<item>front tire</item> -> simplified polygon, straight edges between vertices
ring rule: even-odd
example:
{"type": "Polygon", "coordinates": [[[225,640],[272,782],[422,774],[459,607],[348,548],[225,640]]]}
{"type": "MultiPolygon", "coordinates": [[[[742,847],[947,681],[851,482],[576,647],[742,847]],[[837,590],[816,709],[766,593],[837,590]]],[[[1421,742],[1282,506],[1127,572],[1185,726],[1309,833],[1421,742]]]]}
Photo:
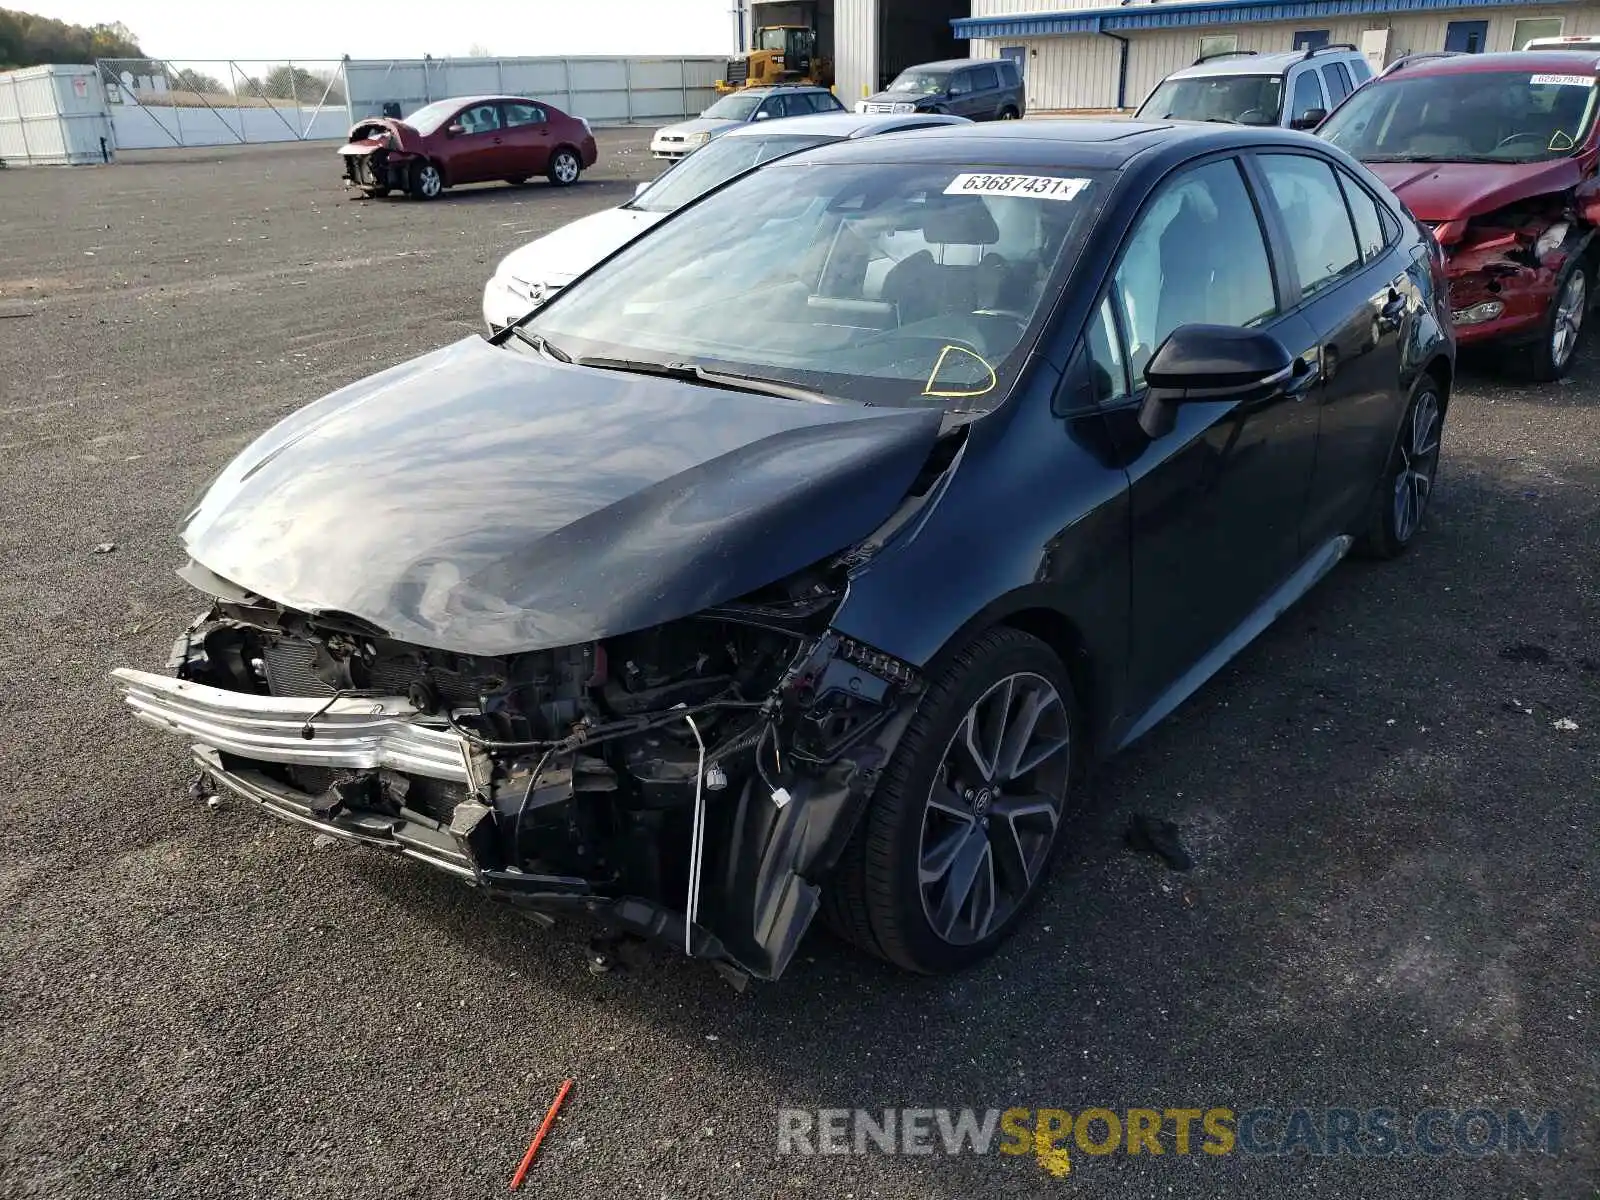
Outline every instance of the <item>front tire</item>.
{"type": "Polygon", "coordinates": [[[1434,375],[1424,375],[1413,394],[1377,495],[1376,508],[1357,548],[1366,557],[1389,560],[1403,553],[1419,531],[1434,490],[1446,408],[1442,391],[1434,375]]]}
{"type": "Polygon", "coordinates": [[[437,165],[425,160],[413,164],[410,171],[408,191],[413,198],[421,200],[431,200],[437,198],[443,190],[442,176],[437,165]]]}
{"type": "Polygon", "coordinates": [[[557,151],[551,158],[548,171],[548,177],[551,184],[560,187],[566,187],[576,183],[581,174],[582,164],[574,151],[564,148],[557,151]]]}
{"type": "Polygon", "coordinates": [[[929,975],[953,972],[989,956],[1014,929],[1042,887],[1065,814],[1079,746],[1076,700],[1065,667],[1048,645],[1020,631],[1002,628],[983,633],[954,656],[922,699],[823,895],[824,916],[833,929],[861,948],[906,969],[929,975]]]}
{"type": "Polygon", "coordinates": [[[1559,277],[1551,304],[1541,325],[1538,339],[1529,346],[1528,373],[1535,382],[1550,382],[1563,378],[1575,358],[1590,300],[1590,271],[1587,261],[1581,256],[1573,256],[1559,277]]]}

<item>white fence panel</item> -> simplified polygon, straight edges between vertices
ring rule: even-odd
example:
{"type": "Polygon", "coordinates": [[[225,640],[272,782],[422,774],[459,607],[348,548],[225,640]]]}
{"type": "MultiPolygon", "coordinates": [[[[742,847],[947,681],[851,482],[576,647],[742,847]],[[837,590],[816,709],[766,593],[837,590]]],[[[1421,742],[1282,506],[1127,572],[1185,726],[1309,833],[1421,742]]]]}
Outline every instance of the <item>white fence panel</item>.
{"type": "Polygon", "coordinates": [[[501,93],[543,99],[569,113],[599,124],[670,121],[697,114],[716,100],[715,85],[726,66],[723,58],[584,57],[393,60],[348,60],[344,71],[351,122],[397,106],[402,117],[429,102],[449,97],[501,93]]]}
{"type": "Polygon", "coordinates": [[[203,146],[290,141],[301,139],[342,139],[348,131],[347,115],[342,108],[321,109],[291,105],[234,109],[144,104],[115,106],[111,119],[119,150],[170,148],[174,146],[203,146]]]}

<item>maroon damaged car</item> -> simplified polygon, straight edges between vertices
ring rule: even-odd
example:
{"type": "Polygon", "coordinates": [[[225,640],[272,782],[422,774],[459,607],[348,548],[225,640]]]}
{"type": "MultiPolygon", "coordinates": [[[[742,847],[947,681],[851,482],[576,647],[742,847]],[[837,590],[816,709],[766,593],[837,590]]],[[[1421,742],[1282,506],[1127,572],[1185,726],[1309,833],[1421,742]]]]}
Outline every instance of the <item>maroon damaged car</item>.
{"type": "Polygon", "coordinates": [[[541,174],[556,186],[568,186],[597,161],[597,149],[592,130],[585,119],[568,115],[544,102],[504,95],[443,99],[422,107],[403,120],[371,116],[357,123],[338,152],[345,164],[345,183],[375,197],[400,189],[419,199],[435,199],[445,187],[502,180],[515,186],[541,174]]]}
{"type": "Polygon", "coordinates": [[[1600,193],[1595,177],[1597,158],[1596,112],[1600,61],[1594,53],[1543,50],[1534,52],[1433,56],[1403,62],[1357,91],[1318,128],[1318,133],[1368,165],[1433,232],[1447,256],[1451,303],[1460,344],[1496,343],[1515,348],[1535,380],[1552,380],[1566,374],[1595,290],[1600,193]]]}

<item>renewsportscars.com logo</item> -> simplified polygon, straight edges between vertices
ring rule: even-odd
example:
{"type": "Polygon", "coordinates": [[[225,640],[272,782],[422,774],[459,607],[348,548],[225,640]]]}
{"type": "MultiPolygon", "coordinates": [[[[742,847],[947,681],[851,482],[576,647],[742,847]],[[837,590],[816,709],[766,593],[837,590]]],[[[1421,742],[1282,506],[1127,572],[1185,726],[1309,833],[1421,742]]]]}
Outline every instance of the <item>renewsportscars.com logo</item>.
{"type": "Polygon", "coordinates": [[[1374,1159],[1561,1152],[1561,1117],[1556,1111],[1427,1109],[1406,1120],[1396,1109],[1310,1108],[1130,1108],[1122,1110],[1094,1107],[1078,1110],[1015,1107],[1007,1109],[902,1108],[877,1110],[836,1108],[778,1109],[778,1152],[783,1155],[944,1154],[1031,1156],[1049,1175],[1068,1176],[1078,1156],[1147,1155],[1362,1157],[1374,1159]]]}

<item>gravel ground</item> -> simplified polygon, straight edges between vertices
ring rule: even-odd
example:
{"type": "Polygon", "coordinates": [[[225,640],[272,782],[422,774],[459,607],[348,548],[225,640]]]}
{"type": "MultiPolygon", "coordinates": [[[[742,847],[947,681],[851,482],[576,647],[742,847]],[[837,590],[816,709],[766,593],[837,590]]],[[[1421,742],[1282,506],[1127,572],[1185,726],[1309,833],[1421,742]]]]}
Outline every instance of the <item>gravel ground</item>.
{"type": "Polygon", "coordinates": [[[1530,387],[1474,370],[1453,398],[1438,502],[1419,546],[1398,564],[1344,566],[1172,719],[1098,776],[1087,817],[1035,919],[997,959],[954,980],[907,979],[815,933],[784,980],[737,995],[711,971],[656,953],[621,977],[585,973],[581,927],[545,931],[420,868],[354,849],[315,850],[309,837],[235,804],[213,813],[187,799],[181,747],[123,715],[106,677],[114,665],[157,666],[200,600],[176,579],[176,522],[208,478],[267,424],[331,388],[476,330],[480,286],[500,255],[535,234],[625,198],[652,171],[641,130],[606,133],[600,167],[574,190],[473,188],[429,205],[348,197],[327,145],[153,154],[109,168],[0,171],[0,447],[4,461],[0,662],[6,819],[0,842],[0,1196],[486,1196],[500,1191],[561,1078],[578,1084],[532,1175],[539,1190],[574,1196],[1259,1196],[1592,1198],[1600,1175],[1596,840],[1600,734],[1600,369],[1586,356],[1568,386],[1530,387]],[[1371,1159],[1074,1155],[1071,1176],[1057,1182],[1028,1157],[778,1156],[776,1106],[1287,1107],[1559,1109],[1566,1119],[1560,1155],[1371,1159]],[[1121,833],[1134,811],[1178,820],[1198,861],[1187,875],[1123,848],[1121,833]]]}

